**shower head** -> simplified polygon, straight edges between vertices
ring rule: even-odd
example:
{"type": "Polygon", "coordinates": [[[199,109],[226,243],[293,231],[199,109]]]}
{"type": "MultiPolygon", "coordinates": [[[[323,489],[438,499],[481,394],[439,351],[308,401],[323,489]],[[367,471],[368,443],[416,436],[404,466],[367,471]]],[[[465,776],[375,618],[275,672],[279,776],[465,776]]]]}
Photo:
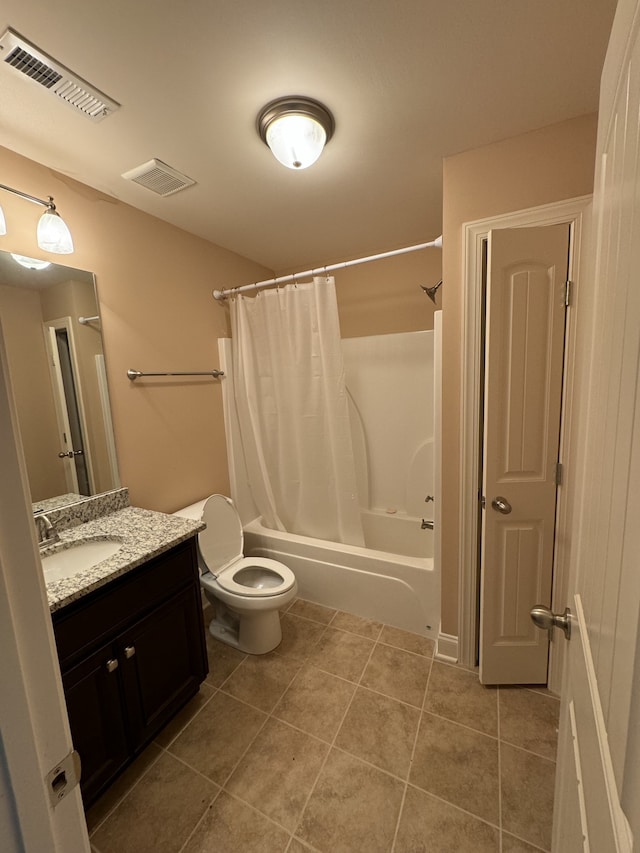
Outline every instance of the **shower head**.
{"type": "Polygon", "coordinates": [[[422,289],[435,305],[436,303],[436,299],[435,297],[436,293],[443,283],[441,279],[437,284],[432,287],[428,287],[423,285],[419,285],[422,289]]]}

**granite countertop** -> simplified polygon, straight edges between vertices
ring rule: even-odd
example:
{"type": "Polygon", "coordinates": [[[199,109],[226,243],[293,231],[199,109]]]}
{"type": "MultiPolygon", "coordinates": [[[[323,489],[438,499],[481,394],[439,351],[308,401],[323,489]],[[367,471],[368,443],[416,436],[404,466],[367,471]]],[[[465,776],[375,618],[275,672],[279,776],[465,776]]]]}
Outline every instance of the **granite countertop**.
{"type": "Polygon", "coordinates": [[[115,539],[123,543],[115,554],[99,563],[68,578],[46,583],[50,612],[56,611],[195,535],[206,526],[203,522],[134,507],[128,506],[118,510],[70,528],[59,531],[60,542],[41,550],[43,557],[71,547],[78,541],[115,539]]]}

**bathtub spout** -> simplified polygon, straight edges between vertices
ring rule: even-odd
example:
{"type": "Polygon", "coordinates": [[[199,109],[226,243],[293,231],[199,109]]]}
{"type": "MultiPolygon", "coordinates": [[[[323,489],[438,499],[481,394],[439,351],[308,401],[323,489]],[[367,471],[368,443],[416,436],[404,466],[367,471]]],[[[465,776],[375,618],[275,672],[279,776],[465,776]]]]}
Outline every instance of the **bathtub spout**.
{"type": "Polygon", "coordinates": [[[430,520],[425,520],[423,517],[421,524],[421,529],[426,529],[433,530],[434,528],[434,521],[430,520]]]}

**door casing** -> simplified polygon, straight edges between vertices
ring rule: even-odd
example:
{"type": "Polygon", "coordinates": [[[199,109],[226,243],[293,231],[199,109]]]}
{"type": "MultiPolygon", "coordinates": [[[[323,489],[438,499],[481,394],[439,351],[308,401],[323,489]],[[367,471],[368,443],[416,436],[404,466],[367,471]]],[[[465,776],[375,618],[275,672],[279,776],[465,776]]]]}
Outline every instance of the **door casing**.
{"type": "MultiPolygon", "coordinates": [[[[460,405],[462,418],[459,505],[459,544],[458,661],[471,669],[476,665],[478,631],[477,588],[480,568],[478,558],[478,478],[480,446],[480,427],[478,415],[481,398],[481,369],[484,332],[482,325],[482,244],[492,229],[551,225],[565,223],[570,224],[569,279],[574,282],[572,300],[567,315],[566,348],[564,388],[570,387],[575,369],[575,341],[574,318],[579,298],[581,268],[584,264],[583,252],[591,195],[576,198],[467,223],[463,227],[463,279],[464,283],[463,326],[462,388],[460,405]]],[[[552,606],[565,594],[568,581],[568,547],[565,543],[569,520],[562,485],[558,490],[558,501],[552,606]]],[[[564,649],[561,644],[552,642],[549,667],[549,688],[559,693],[564,649]]],[[[560,459],[566,464],[570,451],[566,438],[571,416],[569,394],[563,397],[560,459]]]]}

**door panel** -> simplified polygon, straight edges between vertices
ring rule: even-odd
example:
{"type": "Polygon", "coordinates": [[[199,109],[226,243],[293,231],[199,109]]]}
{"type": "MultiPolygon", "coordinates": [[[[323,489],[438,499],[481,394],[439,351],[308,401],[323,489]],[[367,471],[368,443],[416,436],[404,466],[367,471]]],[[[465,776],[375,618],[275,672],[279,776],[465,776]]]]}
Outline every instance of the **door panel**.
{"type": "Polygon", "coordinates": [[[569,225],[547,227],[497,230],[489,233],[487,296],[485,405],[483,487],[486,504],[482,522],[480,676],[482,683],[547,683],[548,639],[533,627],[528,613],[535,603],[550,603],[553,558],[564,343],[565,305],[569,239],[569,225]],[[491,503],[501,497],[509,504],[505,515],[491,503]]]}
{"type": "Polygon", "coordinates": [[[640,1],[619,0],[602,79],[594,201],[594,228],[593,263],[578,310],[579,357],[584,367],[576,387],[577,410],[582,428],[577,435],[576,480],[570,485],[575,508],[571,534],[574,543],[568,605],[574,610],[573,635],[567,647],[565,674],[563,681],[553,842],[554,853],[590,850],[594,853],[621,853],[635,849],[633,836],[640,837],[640,738],[638,734],[640,670],[639,638],[640,584],[637,559],[640,552],[640,325],[640,249],[637,238],[640,204],[638,177],[640,165],[640,77],[640,1]],[[576,802],[581,793],[585,803],[580,828],[576,831],[576,802]]]}
{"type": "Polygon", "coordinates": [[[64,674],[63,683],[73,741],[81,760],[81,787],[85,803],[92,802],[104,787],[127,762],[129,753],[122,708],[119,667],[111,668],[107,666],[107,661],[116,661],[115,648],[110,644],[103,647],[64,674]]]}
{"type": "Polygon", "coordinates": [[[572,608],[573,612],[571,646],[566,681],[566,700],[563,704],[561,751],[566,750],[568,760],[562,768],[564,780],[563,804],[555,816],[556,822],[554,850],[563,853],[617,853],[628,848],[628,826],[619,806],[616,782],[601,705],[598,696],[597,678],[592,657],[581,596],[575,593],[572,608]],[[566,784],[568,775],[572,784],[566,784]]]}
{"type": "Polygon", "coordinates": [[[203,659],[201,603],[199,590],[190,587],[152,612],[124,634],[120,646],[120,658],[123,662],[122,675],[128,702],[129,720],[135,747],[143,745],[171,718],[186,700],[195,694],[206,673],[206,665],[203,659]]]}

